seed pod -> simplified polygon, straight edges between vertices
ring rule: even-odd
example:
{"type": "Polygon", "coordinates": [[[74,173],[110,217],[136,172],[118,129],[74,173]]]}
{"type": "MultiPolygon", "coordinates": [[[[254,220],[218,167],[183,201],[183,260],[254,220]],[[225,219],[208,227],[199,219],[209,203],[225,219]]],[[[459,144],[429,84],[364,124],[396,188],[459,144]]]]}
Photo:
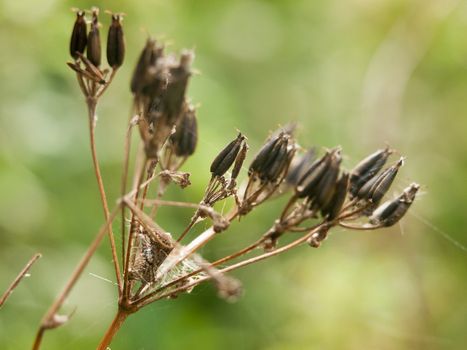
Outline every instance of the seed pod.
{"type": "Polygon", "coordinates": [[[84,11],[79,11],[75,14],[77,15],[74,25],[70,41],[70,54],[75,60],[79,57],[78,53],[83,54],[85,50],[87,42],[87,28],[84,11]]]}
{"type": "Polygon", "coordinates": [[[213,176],[221,176],[225,174],[225,173],[230,167],[234,162],[240,150],[242,144],[245,138],[240,132],[236,139],[229,143],[218,155],[214,160],[211,165],[210,170],[213,176]]]}
{"type": "Polygon", "coordinates": [[[297,185],[301,177],[302,177],[309,166],[310,162],[314,159],[315,155],[315,149],[311,147],[305,154],[301,156],[297,159],[292,161],[290,170],[287,175],[286,180],[290,185],[297,185]]]}
{"type": "Polygon", "coordinates": [[[93,8],[92,13],[92,18],[90,31],[88,35],[87,46],[87,57],[95,67],[99,67],[101,63],[101,48],[98,17],[99,12],[97,8],[93,8]]]}
{"type": "Polygon", "coordinates": [[[121,22],[123,17],[119,14],[112,14],[112,22],[109,28],[107,40],[107,59],[109,66],[115,69],[119,67],[123,64],[125,53],[125,45],[123,29],[121,22]]]}
{"type": "Polygon", "coordinates": [[[372,154],[368,156],[357,164],[355,168],[351,171],[350,182],[350,192],[352,196],[356,196],[359,190],[382,169],[392,152],[389,148],[385,148],[377,151],[372,154]]]}
{"type": "Polygon", "coordinates": [[[335,190],[336,182],[338,178],[340,168],[341,159],[340,150],[334,150],[331,155],[331,159],[330,164],[327,170],[321,178],[316,187],[312,189],[309,195],[309,198],[312,203],[311,207],[316,210],[320,209],[328,205],[331,200],[335,190]]]}
{"type": "Polygon", "coordinates": [[[279,139],[282,134],[272,137],[266,141],[266,142],[261,148],[253,160],[249,168],[248,175],[250,176],[254,173],[259,174],[269,158],[271,153],[276,145],[279,141],[279,139]]]}
{"type": "Polygon", "coordinates": [[[182,157],[187,157],[193,154],[195,150],[197,142],[198,137],[197,132],[197,123],[194,106],[186,106],[184,111],[183,116],[178,125],[175,133],[171,135],[171,142],[174,148],[174,152],[177,156],[182,157]]]}
{"type": "Polygon", "coordinates": [[[179,116],[185,99],[185,94],[187,87],[189,78],[191,75],[190,65],[194,55],[192,52],[187,51],[182,54],[179,65],[176,66],[169,69],[169,78],[167,87],[162,97],[161,105],[165,120],[170,124],[174,124],[179,116]]]}
{"type": "Polygon", "coordinates": [[[322,215],[327,217],[327,221],[332,221],[337,218],[341,211],[345,202],[345,201],[349,187],[349,173],[344,172],[341,176],[336,185],[334,193],[332,199],[326,207],[322,209],[322,215]]]}
{"type": "Polygon", "coordinates": [[[396,164],[388,168],[379,175],[373,178],[364,185],[358,192],[357,197],[364,200],[370,200],[374,204],[378,204],[382,198],[388,191],[397,174],[399,169],[403,164],[403,158],[401,158],[396,164]]]}
{"type": "Polygon", "coordinates": [[[246,154],[249,148],[247,143],[245,142],[244,142],[241,149],[236,158],[232,172],[232,176],[230,177],[235,180],[238,176],[244,161],[246,157],[246,154]]]}
{"type": "Polygon", "coordinates": [[[420,187],[417,183],[413,183],[403,191],[403,192],[400,196],[393,200],[386,202],[376,209],[373,214],[370,218],[370,223],[374,225],[379,225],[387,227],[391,226],[398,222],[406,213],[410,207],[413,202],[420,187]]]}
{"type": "Polygon", "coordinates": [[[268,157],[264,164],[260,169],[259,174],[260,179],[264,182],[274,182],[280,180],[281,178],[280,176],[282,172],[288,165],[290,161],[290,156],[293,156],[293,153],[289,153],[289,135],[283,134],[278,140],[268,157]]]}
{"type": "Polygon", "coordinates": [[[156,40],[149,38],[148,39],[140,55],[133,74],[130,86],[131,92],[135,94],[141,93],[149,84],[152,80],[152,76],[150,73],[150,68],[155,67],[157,62],[159,58],[163,56],[163,48],[156,45],[156,40]]]}
{"type": "Polygon", "coordinates": [[[314,162],[304,174],[297,184],[296,191],[299,198],[309,197],[313,195],[311,192],[317,185],[323,176],[326,172],[330,165],[331,155],[328,151],[324,156],[314,162]]]}

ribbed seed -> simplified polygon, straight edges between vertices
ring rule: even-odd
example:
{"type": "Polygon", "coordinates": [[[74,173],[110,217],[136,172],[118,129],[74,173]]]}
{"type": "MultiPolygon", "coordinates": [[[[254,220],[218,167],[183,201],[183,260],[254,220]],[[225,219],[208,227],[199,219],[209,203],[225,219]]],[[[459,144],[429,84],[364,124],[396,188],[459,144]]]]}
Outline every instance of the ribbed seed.
{"type": "Polygon", "coordinates": [[[112,14],[112,22],[109,28],[107,40],[107,59],[109,66],[115,69],[119,67],[123,64],[125,53],[125,45],[123,29],[121,23],[122,19],[121,15],[117,14],[112,14]]]}
{"type": "Polygon", "coordinates": [[[393,225],[399,221],[406,213],[410,207],[413,202],[420,187],[418,184],[414,183],[407,187],[401,195],[392,201],[388,201],[383,204],[375,210],[373,214],[370,218],[370,223],[375,225],[379,225],[388,227],[393,225]]]}
{"type": "Polygon", "coordinates": [[[78,53],[83,54],[85,50],[87,42],[87,28],[84,11],[79,11],[76,13],[77,17],[73,29],[70,41],[70,54],[75,60],[79,57],[78,53]]]}
{"type": "Polygon", "coordinates": [[[98,15],[99,11],[95,7],[92,12],[92,18],[90,31],[88,35],[87,46],[87,57],[95,67],[99,67],[101,63],[101,48],[99,28],[98,15]]]}
{"type": "Polygon", "coordinates": [[[392,152],[389,148],[379,150],[368,156],[356,165],[356,167],[351,171],[350,180],[350,192],[352,196],[356,196],[359,190],[382,169],[386,162],[388,158],[392,152]]]}
{"type": "Polygon", "coordinates": [[[297,193],[299,198],[310,197],[312,190],[316,187],[320,180],[327,170],[330,164],[331,157],[330,153],[326,153],[324,156],[314,162],[301,178],[296,188],[297,193]]]}
{"type": "Polygon", "coordinates": [[[236,179],[238,176],[242,166],[246,157],[246,154],[248,150],[248,146],[246,142],[244,142],[241,149],[236,158],[232,172],[232,179],[236,179]]]}
{"type": "Polygon", "coordinates": [[[331,221],[337,218],[341,211],[345,202],[349,187],[349,173],[344,172],[339,179],[335,187],[335,190],[332,198],[328,205],[322,210],[322,215],[327,216],[327,220],[331,221]]]}
{"type": "Polygon", "coordinates": [[[231,142],[218,154],[214,160],[211,165],[210,170],[213,176],[220,176],[224,175],[227,170],[228,170],[235,160],[240,150],[242,144],[245,138],[240,132],[236,139],[231,142]]]}
{"type": "Polygon", "coordinates": [[[177,156],[181,157],[185,157],[189,156],[193,154],[196,148],[198,136],[197,135],[197,123],[195,111],[194,107],[190,106],[185,106],[185,110],[177,128],[175,133],[171,137],[171,141],[174,147],[174,151],[177,156]]]}

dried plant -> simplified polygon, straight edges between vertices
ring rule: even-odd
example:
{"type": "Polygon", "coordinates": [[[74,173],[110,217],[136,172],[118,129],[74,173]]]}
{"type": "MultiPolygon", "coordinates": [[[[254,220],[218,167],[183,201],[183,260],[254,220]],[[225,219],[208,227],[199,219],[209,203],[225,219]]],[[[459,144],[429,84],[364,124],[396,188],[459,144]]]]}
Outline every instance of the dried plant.
{"type": "Polygon", "coordinates": [[[318,249],[332,228],[339,226],[356,230],[372,230],[393,225],[401,219],[414,201],[420,185],[413,183],[394,199],[381,203],[404,162],[402,158],[385,168],[393,150],[384,148],[368,156],[349,171],[342,170],[342,150],[338,147],[321,151],[302,149],[295,137],[295,126],[291,124],[280,128],[269,136],[249,165],[245,182],[238,181],[249,149],[246,136],[240,133],[219,152],[210,167],[211,176],[203,196],[197,203],[180,202],[163,199],[168,186],[175,185],[183,189],[190,185],[189,174],[182,168],[185,162],[195,151],[197,144],[197,124],[196,109],[187,96],[188,83],[192,75],[193,51],[185,50],[178,56],[166,53],[164,45],[152,38],[148,39],[135,67],[130,86],[133,97],[133,106],[126,133],[120,199],[117,207],[110,213],[95,148],[94,133],[96,122],[95,112],[99,100],[107,89],[124,60],[125,47],[121,14],[112,14],[106,49],[109,69],[102,69],[98,9],[90,10],[90,29],[86,18],[87,12],[78,10],[70,45],[71,62],[67,64],[75,73],[88,110],[92,158],[106,221],[73,273],[65,287],[43,318],[33,347],[38,350],[45,331],[62,325],[70,317],[58,315],[58,311],[105,235],[109,237],[118,288],[118,311],[97,349],[106,349],[127,317],[157,300],[176,297],[182,293],[188,293],[201,283],[212,279],[221,297],[234,301],[241,293],[241,283],[226,273],[285,252],[305,243],[318,249]],[[199,249],[220,234],[225,234],[230,225],[270,199],[279,196],[289,196],[287,203],[266,232],[249,245],[214,262],[208,261],[199,254],[199,249]],[[157,210],[161,205],[194,209],[185,229],[175,237],[157,223],[157,210]],[[142,146],[135,152],[132,186],[128,188],[132,152],[130,147],[134,128],[138,129],[142,146]],[[122,221],[121,231],[122,251],[117,253],[112,223],[120,211],[122,221]],[[215,204],[230,198],[234,204],[227,216],[216,211],[215,204]],[[186,242],[198,222],[207,220],[212,223],[208,229],[186,242]],[[285,244],[282,236],[295,232],[294,238],[285,244]]]}

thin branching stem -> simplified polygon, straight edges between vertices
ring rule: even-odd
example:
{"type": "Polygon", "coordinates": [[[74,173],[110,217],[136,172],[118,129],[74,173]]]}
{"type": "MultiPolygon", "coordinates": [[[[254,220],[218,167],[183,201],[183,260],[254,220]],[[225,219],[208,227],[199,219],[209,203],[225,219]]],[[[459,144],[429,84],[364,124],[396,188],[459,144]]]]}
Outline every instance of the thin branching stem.
{"type": "Polygon", "coordinates": [[[21,281],[26,275],[34,263],[42,256],[40,253],[35,253],[30,259],[24,267],[19,273],[13,281],[8,287],[4,293],[0,298],[0,309],[13,291],[18,285],[21,281]]]}
{"type": "Polygon", "coordinates": [[[57,323],[56,318],[57,313],[79,278],[105,236],[120,208],[116,207],[110,214],[108,219],[105,224],[101,227],[93,241],[90,245],[73,272],[72,273],[68,281],[61,292],[50,307],[42,319],[34,341],[33,350],[37,350],[40,349],[41,342],[45,330],[55,328],[61,325],[61,323],[57,323]]]}
{"type": "MultiPolygon", "coordinates": [[[[328,224],[321,224],[306,234],[292,242],[286,245],[269,252],[261,254],[257,256],[242,261],[219,270],[222,273],[226,273],[239,268],[261,261],[289,250],[305,242],[316,233],[328,224]]],[[[140,299],[137,304],[138,309],[158,300],[166,298],[191,289],[199,284],[211,279],[211,276],[205,276],[195,281],[175,289],[159,295],[149,295],[140,299]]]]}
{"type": "MultiPolygon", "coordinates": [[[[96,115],[95,115],[97,100],[90,97],[86,99],[89,116],[90,146],[95,174],[97,181],[106,221],[109,221],[110,215],[108,204],[100,168],[99,160],[98,160],[95,142],[95,137],[96,115]]],[[[121,273],[117,253],[113,231],[110,224],[108,231],[108,235],[110,243],[116,278],[119,289],[119,295],[121,295],[123,287],[121,277],[121,273]]]]}

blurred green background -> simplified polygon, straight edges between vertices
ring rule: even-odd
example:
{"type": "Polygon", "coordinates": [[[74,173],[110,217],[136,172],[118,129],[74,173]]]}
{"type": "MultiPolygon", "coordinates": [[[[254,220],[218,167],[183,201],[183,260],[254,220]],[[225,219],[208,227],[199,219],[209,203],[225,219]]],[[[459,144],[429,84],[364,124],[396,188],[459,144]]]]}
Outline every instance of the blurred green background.
{"type": "MultiPolygon", "coordinates": [[[[0,291],[4,290],[31,255],[39,250],[43,256],[0,311],[0,349],[29,349],[38,324],[103,220],[89,152],[85,107],[73,73],[67,68],[69,35],[74,21],[71,6],[126,12],[125,25],[128,52],[126,62],[99,106],[98,147],[107,191],[112,204],[118,196],[125,127],[130,106],[129,77],[148,32],[170,44],[169,49],[178,53],[182,47],[196,48],[195,67],[202,73],[191,81],[189,95],[199,107],[200,140],[196,154],[184,166],[192,175],[193,185],[185,191],[171,190],[172,198],[199,201],[209,176],[208,166],[218,150],[234,137],[237,127],[248,135],[252,155],[271,129],[292,120],[299,122],[299,139],[302,146],[342,146],[346,155],[345,166],[350,169],[360,158],[388,143],[408,157],[394,192],[416,180],[423,185],[422,194],[400,226],[374,232],[351,232],[337,229],[319,250],[305,247],[234,273],[244,282],[245,294],[235,305],[219,299],[209,283],[175,300],[158,302],[129,318],[112,345],[112,349],[467,349],[467,251],[450,240],[466,244],[467,151],[467,2],[454,0],[206,1],[123,1],[0,0],[0,291]]],[[[114,279],[108,245],[105,241],[62,310],[67,313],[77,308],[71,323],[46,334],[43,349],[94,349],[116,310],[115,286],[94,276],[114,279]]],[[[270,226],[283,203],[278,200],[265,205],[203,250],[207,257],[219,257],[252,241],[270,226]]],[[[161,223],[171,232],[179,231],[191,216],[190,210],[166,210],[161,223]]]]}

